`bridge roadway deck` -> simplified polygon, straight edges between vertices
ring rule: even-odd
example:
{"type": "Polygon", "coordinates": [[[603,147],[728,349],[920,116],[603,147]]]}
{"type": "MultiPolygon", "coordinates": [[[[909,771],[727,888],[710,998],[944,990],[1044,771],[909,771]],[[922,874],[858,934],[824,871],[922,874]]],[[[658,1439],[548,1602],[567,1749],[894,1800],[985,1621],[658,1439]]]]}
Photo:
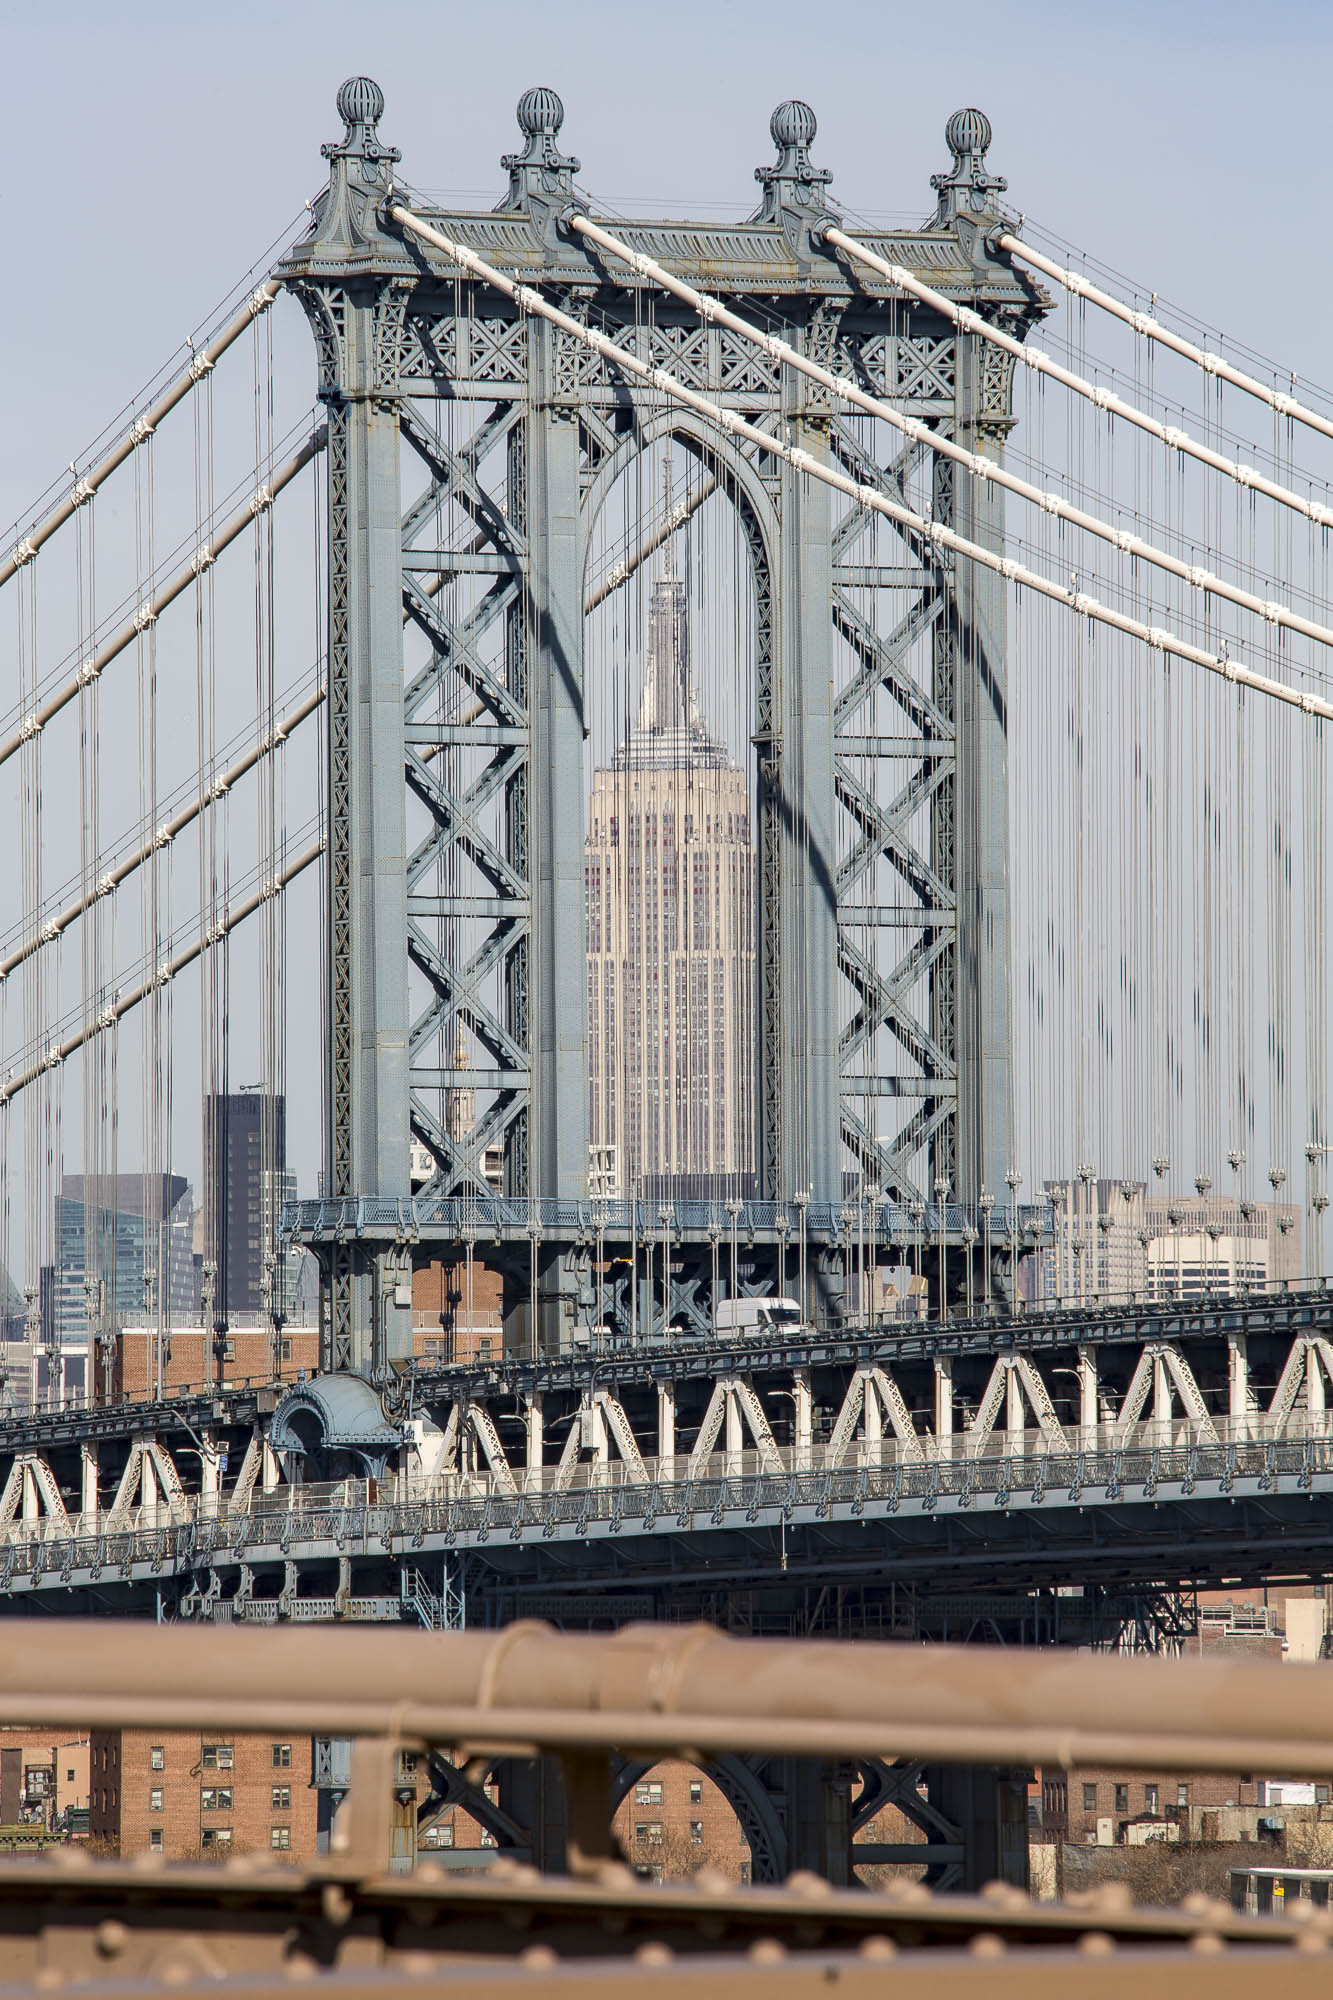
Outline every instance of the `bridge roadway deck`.
{"type": "Polygon", "coordinates": [[[388,1463],[322,1470],[283,1448],[282,1399],[306,1396],[303,1385],[250,1385],[143,1403],[9,1419],[0,1428],[0,1595],[10,1608],[181,1606],[204,1617],[398,1617],[408,1574],[468,1574],[471,1617],[553,1593],[608,1602],[631,1591],[664,1607],[690,1592],[910,1583],[917,1591],[1171,1587],[1226,1578],[1322,1577],[1333,1567],[1333,1299],[1323,1283],[1299,1292],[810,1331],[793,1340],[691,1341],[498,1363],[419,1368],[388,1396],[388,1463]]]}
{"type": "Polygon", "coordinates": [[[338,1615],[332,1589],[311,1592],[301,1581],[353,1558],[384,1572],[465,1555],[503,1581],[607,1592],[753,1579],[762,1570],[835,1578],[948,1580],[956,1589],[988,1580],[1039,1586],[1082,1578],[1179,1580],[1256,1571],[1295,1576],[1323,1574],[1333,1559],[1333,1418],[1277,1438],[1200,1441],[1178,1424],[1164,1440],[1128,1448],[1057,1448],[907,1459],[892,1442],[855,1464],[762,1470],[751,1453],[718,1454],[703,1477],[666,1476],[651,1464],[644,1484],[628,1481],[619,1465],[560,1490],[498,1491],[492,1481],[397,1482],[390,1496],[359,1480],[323,1492],[294,1486],[234,1513],[192,1500],[186,1519],[163,1507],[140,1510],[119,1529],[72,1518],[65,1533],[49,1522],[13,1525],[0,1549],[0,1588],[12,1606],[69,1610],[71,1592],[111,1605],[171,1583],[197,1586],[187,1614],[231,1616],[229,1597],[198,1601],[204,1578],[269,1573],[275,1595],[242,1595],[234,1615],[259,1621],[338,1615]]]}

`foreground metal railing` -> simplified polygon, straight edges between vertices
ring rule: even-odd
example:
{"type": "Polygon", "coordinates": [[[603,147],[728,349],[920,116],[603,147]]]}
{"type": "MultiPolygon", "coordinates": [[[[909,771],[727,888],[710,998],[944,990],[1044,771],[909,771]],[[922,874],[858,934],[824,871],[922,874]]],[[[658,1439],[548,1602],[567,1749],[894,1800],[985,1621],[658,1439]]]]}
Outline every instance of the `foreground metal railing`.
{"type": "Polygon", "coordinates": [[[51,1621],[8,1625],[0,1655],[0,1711],[14,1724],[350,1737],[345,1798],[328,1852],[297,1868],[236,1854],[223,1868],[136,1859],[97,1863],[69,1848],[53,1859],[0,1862],[0,1924],[8,1985],[127,1993],[153,1986],[258,1997],[335,1974],[338,1993],[381,1997],[429,1977],[446,1978],[453,2000],[503,2000],[537,1986],[584,1996],[629,1970],[659,1993],[801,1995],[905,1993],[1031,1995],[1034,1986],[1116,2000],[1131,1980],[1146,1993],[1189,1990],[1190,1965],[1206,1968],[1209,1995],[1229,1996],[1275,1970],[1297,2000],[1328,1988],[1329,1912],[1303,1905],[1305,1920],[1248,1916],[1199,1896],[1177,1911],[1137,1909],[1118,1885],[1060,1904],[1036,1904],[1016,1886],[948,1898],[905,1880],[885,1890],[839,1889],[807,1875],[752,1889],[704,1872],[690,1883],[645,1884],[617,1859],[611,1833],[610,1760],[761,1755],[862,1762],[868,1759],[1197,1771],[1255,1768],[1333,1774],[1333,1686],[1327,1670],[824,1642],[734,1640],[707,1628],[631,1627],[610,1638],[566,1636],[532,1623],[495,1633],[224,1631],[51,1621]],[[549,1756],[558,1762],[565,1800],[568,1872],[554,1877],[500,1858],[483,1874],[450,1872],[427,1860],[406,1875],[388,1866],[403,1751],[449,1752],[456,1768],[491,1769],[497,1756],[549,1756]]]}

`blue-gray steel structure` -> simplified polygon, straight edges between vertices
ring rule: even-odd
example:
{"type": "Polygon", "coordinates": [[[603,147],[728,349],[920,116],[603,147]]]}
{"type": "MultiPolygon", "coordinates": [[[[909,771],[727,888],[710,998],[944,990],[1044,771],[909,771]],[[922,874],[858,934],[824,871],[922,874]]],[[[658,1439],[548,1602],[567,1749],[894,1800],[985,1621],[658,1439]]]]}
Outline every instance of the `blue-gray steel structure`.
{"type": "MultiPolygon", "coordinates": [[[[329,1233],[299,1218],[327,1273],[327,1367],[391,1376],[410,1353],[409,1132],[432,1157],[426,1202],[477,1206],[454,1240],[486,1243],[484,1156],[503,1147],[505,1196],[526,1204],[529,1257],[514,1258],[509,1346],[558,1354],[587,1316],[623,1324],[624,1304],[590,1262],[588,1233],[540,1221],[539,1210],[580,1203],[587,1180],[583,801],[579,785],[588,702],[583,655],[585,565],[597,517],[618,477],[653,442],[669,437],[706,467],[735,508],[754,572],[759,897],[759,1189],[789,1243],[804,1204],[812,1305],[839,1316],[849,1259],[842,1206],[849,1177],[907,1208],[941,1189],[969,1205],[1000,1188],[1012,1161],[1004,581],[902,532],[892,565],[864,561],[865,512],[834,513],[828,488],[672,404],[477,280],[440,269],[385,219],[397,154],[379,140],[380,89],[357,77],[338,93],[345,128],[310,230],[280,267],[314,326],[329,427],[329,1056],[327,1195],[345,1219],[329,1233]],[[864,612],[864,591],[907,588],[906,612],[888,632],[864,612]],[[487,1100],[470,1132],[451,1130],[448,1093],[467,1088],[487,1100]],[[889,736],[866,726],[882,690],[900,718],[889,736]],[[490,1066],[456,1067],[461,1022],[490,1066]],[[426,654],[408,663],[404,625],[426,654]],[[402,498],[409,464],[426,484],[402,498]],[[895,1099],[897,1130],[876,1129],[895,1099]]],[[[819,236],[834,209],[825,172],[812,165],[813,114],[790,102],[771,121],[777,152],[751,222],[621,224],[630,243],[983,455],[999,459],[1011,422],[1011,359],[838,261],[819,236]]],[[[418,213],[585,322],[784,439],[901,497],[922,472],[924,446],[877,464],[858,425],[805,377],[608,268],[566,228],[578,163],[560,150],[561,103],[552,91],[525,93],[507,195],[494,213],[418,213]]],[[[937,212],[923,230],[873,236],[878,251],[1021,334],[1044,308],[1043,296],[988,247],[999,220],[984,117],[967,111],[948,123],[952,170],[935,177],[937,212]]],[[[1003,497],[991,481],[957,479],[942,461],[931,473],[934,513],[980,543],[1003,542],[1003,497]]],[[[707,1225],[681,1260],[683,1314],[706,1291],[707,1225]]],[[[774,1273],[760,1256],[749,1281],[766,1290],[774,1273]]]]}

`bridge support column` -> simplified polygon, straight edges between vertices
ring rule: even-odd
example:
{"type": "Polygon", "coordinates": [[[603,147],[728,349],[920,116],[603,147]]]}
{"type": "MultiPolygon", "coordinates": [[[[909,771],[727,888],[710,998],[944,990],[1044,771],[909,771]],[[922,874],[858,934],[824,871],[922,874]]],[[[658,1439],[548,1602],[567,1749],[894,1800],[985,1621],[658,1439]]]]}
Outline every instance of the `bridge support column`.
{"type": "Polygon", "coordinates": [[[80,1452],[81,1487],[81,1511],[86,1524],[96,1522],[99,1510],[98,1478],[99,1472],[99,1460],[98,1447],[95,1442],[83,1442],[80,1452]]]}
{"type": "Polygon", "coordinates": [[[213,1516],[218,1513],[221,1494],[221,1457],[216,1434],[206,1430],[203,1434],[203,1449],[201,1455],[201,1493],[204,1514],[213,1516]]]}
{"type": "Polygon", "coordinates": [[[540,1489],[544,1450],[544,1398],[538,1391],[527,1398],[525,1417],[526,1441],[526,1483],[530,1490],[540,1489]]]}
{"type": "Polygon", "coordinates": [[[1014,1767],[928,1766],[924,1773],[928,1802],[958,1828],[963,1850],[961,1876],[948,1885],[964,1893],[980,1891],[988,1882],[1001,1881],[1027,1890],[1029,1883],[1027,1796],[1028,1771],[1014,1767]]]}
{"type": "MultiPolygon", "coordinates": [[[[814,1202],[842,1201],[837,980],[837,855],[835,833],[831,515],[829,489],[784,465],[782,473],[782,537],[775,709],[779,734],[780,880],[761,882],[762,920],[780,939],[778,1011],[779,1080],[778,1187],[760,1190],[771,1198],[788,1199],[806,1190],[814,1202]]],[[[806,381],[784,370],[790,404],[787,413],[790,441],[824,462],[830,457],[827,414],[810,411],[806,381]]],[[[766,1142],[762,1153],[772,1160],[775,1150],[766,1142]]]]}
{"type": "Polygon", "coordinates": [[[785,1798],[784,1818],[787,1837],[787,1872],[806,1869],[839,1888],[851,1883],[851,1775],[845,1766],[804,1758],[781,1759],[782,1792],[785,1798]]]}
{"type": "Polygon", "coordinates": [[[657,1450],[660,1477],[668,1481],[674,1477],[676,1396],[674,1383],[658,1383],[657,1396],[658,1428],[657,1433],[657,1450]]]}
{"type": "Polygon", "coordinates": [[[807,1469],[811,1462],[813,1434],[813,1412],[811,1378],[809,1369],[797,1369],[793,1375],[795,1461],[797,1469],[807,1469]]]}
{"type": "MultiPolygon", "coordinates": [[[[958,560],[952,574],[953,619],[940,639],[936,666],[953,685],[936,689],[937,701],[947,694],[956,729],[955,801],[950,839],[958,921],[950,1033],[957,1070],[956,1138],[951,1161],[937,1148],[936,1161],[956,1199],[970,1205],[1004,1187],[1004,1173],[1014,1165],[1011,1013],[1010,1009],[1007,766],[1007,583],[979,564],[958,560]]],[[[975,334],[958,334],[954,438],[972,452],[1000,464],[1008,428],[1007,387],[998,391],[986,373],[985,341],[975,334]]],[[[936,510],[960,535],[998,553],[1004,550],[1004,495],[991,480],[967,477],[936,461],[936,510]]]]}
{"type": "Polygon", "coordinates": [[[529,1834],[531,1864],[544,1873],[565,1873],[567,1857],[567,1828],[565,1800],[559,1763],[555,1757],[507,1758],[495,1768],[500,1811],[529,1834]]]}
{"type": "MultiPolygon", "coordinates": [[[[584,720],[582,566],[577,354],[568,337],[535,316],[528,321],[530,407],[527,459],[528,606],[531,624],[529,713],[531,721],[528,857],[531,924],[528,969],[530,1078],[527,1189],[546,1198],[581,1199],[587,1190],[585,875],[583,809],[584,720]]],[[[552,1354],[567,1346],[572,1328],[563,1282],[552,1288],[551,1273],[539,1292],[533,1351],[552,1354]]]]}
{"type": "MultiPolygon", "coordinates": [[[[320,395],[328,413],[329,636],[328,641],[328,848],[329,1024],[326,1187],[330,1196],[395,1200],[410,1197],[408,1067],[409,996],[398,359],[407,293],[417,272],[398,242],[380,231],[376,218],[398,153],[378,142],[375,126],[383,104],[378,90],[354,80],[338,95],[347,137],[326,149],[331,183],[316,208],[314,230],[288,258],[282,273],[308,312],[320,359],[320,395]]],[[[411,1355],[410,1289],[392,1275],[349,1243],[330,1246],[324,1265],[327,1319],[323,1368],[384,1373],[411,1355]]]]}
{"type": "Polygon", "coordinates": [[[1247,1341],[1244,1335],[1232,1334],[1228,1336],[1228,1414],[1234,1425],[1240,1425],[1249,1413],[1249,1381],[1247,1341]]]}
{"type": "Polygon", "coordinates": [[[938,1446],[944,1447],[946,1440],[952,1440],[954,1415],[952,1361],[951,1357],[937,1357],[934,1362],[934,1435],[938,1446]]]}
{"type": "Polygon", "coordinates": [[[1086,1444],[1095,1445],[1099,1418],[1099,1383],[1097,1362],[1095,1352],[1084,1345],[1077,1350],[1077,1364],[1080,1404],[1080,1427],[1086,1444]]]}

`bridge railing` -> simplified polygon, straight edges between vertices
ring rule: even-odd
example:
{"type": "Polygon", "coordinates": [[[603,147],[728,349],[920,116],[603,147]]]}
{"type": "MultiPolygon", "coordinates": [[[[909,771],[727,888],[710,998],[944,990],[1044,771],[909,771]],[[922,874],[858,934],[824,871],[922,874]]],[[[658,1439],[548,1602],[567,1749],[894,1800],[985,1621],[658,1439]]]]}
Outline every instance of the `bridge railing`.
{"type": "Polygon", "coordinates": [[[269,1551],[316,1541],[410,1536],[430,1517],[437,1531],[459,1509],[486,1514],[499,1526],[521,1525],[527,1507],[633,1504],[636,1513],[702,1505],[698,1496],[731,1488],[768,1491],[771,1504],[783,1504],[783,1487],[829,1480],[854,1492],[907,1495],[915,1483],[935,1481],[940,1494],[972,1481],[977,1490],[1002,1491],[1264,1476],[1266,1468],[1297,1473],[1333,1469],[1333,1412],[1296,1412],[1280,1424],[1257,1412],[1239,1419],[1148,1421],[1117,1437],[1112,1426],[993,1433],[980,1445],[963,1434],[937,1440],[857,1439],[838,1450],[825,1443],[715,1452],[693,1464],[688,1454],[643,1458],[641,1470],[621,1459],[518,1470],[508,1480],[487,1472],[401,1473],[385,1480],[349,1479],[327,1484],[285,1485],[234,1506],[225,1495],[188,1495],[124,1509],[19,1520],[0,1530],[0,1549],[46,1566],[67,1564],[77,1548],[81,1561],[112,1562],[114,1549],[176,1537],[236,1549],[251,1541],[269,1551]]]}

